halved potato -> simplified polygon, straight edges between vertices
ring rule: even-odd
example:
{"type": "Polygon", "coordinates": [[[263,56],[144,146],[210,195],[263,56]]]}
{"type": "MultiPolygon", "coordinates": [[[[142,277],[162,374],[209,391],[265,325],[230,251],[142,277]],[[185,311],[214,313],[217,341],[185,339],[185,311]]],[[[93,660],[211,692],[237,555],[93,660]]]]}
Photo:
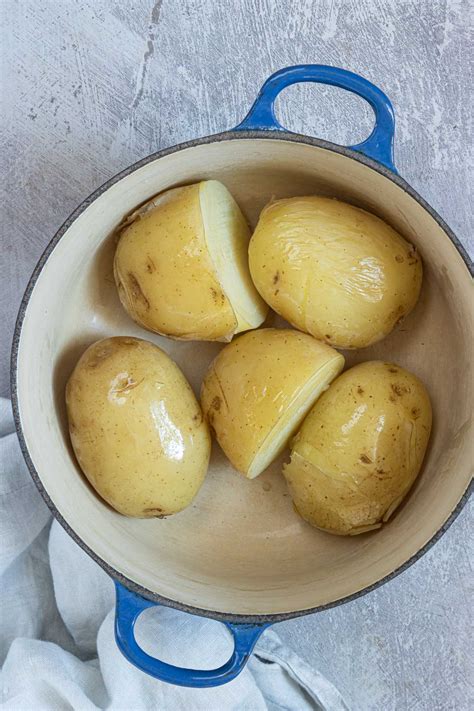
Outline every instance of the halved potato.
{"type": "Polygon", "coordinates": [[[114,274],[121,302],[131,317],[148,330],[176,338],[199,340],[230,340],[236,333],[258,327],[264,321],[268,309],[253,285],[248,268],[248,243],[251,236],[246,221],[233,197],[222,183],[213,180],[168,190],[157,196],[134,212],[125,222],[121,229],[114,262],[114,274]]]}
{"type": "Polygon", "coordinates": [[[311,407],[344,366],[344,358],[333,349],[309,336],[290,329],[260,329],[240,336],[222,350],[211,365],[202,385],[201,400],[204,414],[215,432],[218,442],[236,469],[249,478],[258,476],[281,453],[311,407]]]}
{"type": "Polygon", "coordinates": [[[375,361],[360,364],[350,369],[337,378],[314,406],[292,443],[291,462],[283,468],[296,511],[313,526],[335,534],[354,535],[378,528],[388,520],[407,494],[420,470],[430,435],[432,416],[430,400],[424,385],[412,374],[395,364],[375,361]]]}
{"type": "Polygon", "coordinates": [[[260,294],[275,311],[296,327],[333,346],[343,348],[358,348],[367,346],[383,338],[414,308],[419,296],[422,279],[422,264],[416,249],[391,227],[375,215],[338,200],[319,196],[287,198],[270,203],[262,212],[249,246],[249,262],[252,278],[260,294]]]}

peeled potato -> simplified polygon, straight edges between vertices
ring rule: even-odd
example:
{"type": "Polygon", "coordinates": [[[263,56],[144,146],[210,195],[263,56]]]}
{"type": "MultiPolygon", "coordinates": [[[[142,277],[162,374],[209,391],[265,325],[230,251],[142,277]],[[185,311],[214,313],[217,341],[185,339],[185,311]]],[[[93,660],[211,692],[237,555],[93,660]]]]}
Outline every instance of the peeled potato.
{"type": "Polygon", "coordinates": [[[207,470],[210,452],[210,435],[197,401],[181,370],[160,348],[144,340],[127,337],[114,337],[96,342],[87,349],[78,362],[67,384],[66,400],[71,440],[79,465],[94,488],[111,506],[124,515],[136,517],[161,517],[176,513],[189,505],[201,486],[207,470]]]}
{"type": "Polygon", "coordinates": [[[283,469],[296,510],[310,524],[331,533],[354,535],[378,528],[387,521],[409,491],[420,470],[430,435],[432,416],[430,400],[424,385],[412,374],[397,365],[378,361],[360,363],[337,378],[314,406],[292,443],[291,461],[283,469]]]}
{"type": "Polygon", "coordinates": [[[286,329],[262,329],[244,334],[225,347],[212,363],[203,383],[201,397],[204,414],[215,432],[218,442],[235,468],[250,479],[256,477],[280,454],[308,411],[320,395],[343,368],[345,358],[333,349],[305,334],[286,329]]]}
{"type": "Polygon", "coordinates": [[[262,212],[249,246],[249,262],[252,278],[260,294],[275,311],[297,328],[336,347],[345,348],[365,347],[385,337],[403,317],[411,311],[417,302],[422,282],[422,265],[416,249],[381,219],[370,213],[334,199],[316,196],[285,199],[270,203],[262,212]]]}
{"type": "Polygon", "coordinates": [[[236,333],[258,327],[266,317],[267,307],[255,289],[249,273],[247,252],[250,235],[248,226],[237,204],[225,186],[212,180],[183,187],[173,188],[155,197],[131,215],[122,227],[114,261],[114,274],[121,302],[128,313],[135,321],[148,330],[176,338],[199,340],[230,340],[236,333]]]}

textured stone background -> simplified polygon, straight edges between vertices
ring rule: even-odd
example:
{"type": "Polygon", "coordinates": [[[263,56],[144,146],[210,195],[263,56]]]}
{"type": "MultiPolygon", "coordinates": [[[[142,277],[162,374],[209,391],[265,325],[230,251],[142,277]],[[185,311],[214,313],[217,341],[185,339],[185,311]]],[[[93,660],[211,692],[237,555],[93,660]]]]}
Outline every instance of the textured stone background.
{"type": "MultiPolygon", "coordinates": [[[[15,316],[24,287],[38,257],[65,217],[97,186],[130,163],[162,147],[231,127],[244,116],[264,79],[274,70],[293,63],[316,62],[342,66],[360,73],[380,85],[393,100],[397,116],[396,163],[400,172],[442,215],[473,254],[474,247],[469,189],[472,155],[469,151],[469,11],[473,6],[470,0],[161,0],[5,0],[0,0],[3,29],[1,56],[3,181],[1,186],[0,363],[0,393],[8,394],[8,358],[15,316]]],[[[466,509],[442,540],[418,563],[384,587],[357,601],[321,614],[278,625],[278,632],[308,660],[338,685],[354,711],[466,710],[474,708],[473,669],[467,652],[472,634],[468,597],[472,581],[472,516],[466,509]]],[[[279,116],[287,127],[341,143],[362,140],[370,130],[370,112],[362,101],[338,90],[298,85],[279,98],[279,116]]]]}

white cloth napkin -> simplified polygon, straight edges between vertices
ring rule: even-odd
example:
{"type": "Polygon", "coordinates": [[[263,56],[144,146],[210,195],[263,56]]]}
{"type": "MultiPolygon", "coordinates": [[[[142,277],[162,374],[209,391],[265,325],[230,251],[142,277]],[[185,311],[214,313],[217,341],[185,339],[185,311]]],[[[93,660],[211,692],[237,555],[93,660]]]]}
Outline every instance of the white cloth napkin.
{"type": "MultiPolygon", "coordinates": [[[[247,667],[235,680],[223,686],[210,689],[188,689],[163,683],[137,670],[119,652],[114,639],[114,587],[111,579],[66,533],[55,520],[51,525],[51,516],[26,469],[15,433],[9,401],[0,398],[0,655],[2,663],[2,708],[20,711],[41,711],[110,709],[168,711],[253,711],[268,710],[305,711],[312,709],[339,711],[348,709],[340,694],[330,682],[283,645],[273,629],[263,634],[247,667]]],[[[146,610],[137,623],[137,640],[146,651],[172,663],[199,668],[219,667],[230,655],[232,644],[228,631],[221,623],[162,607],[146,610]]]]}

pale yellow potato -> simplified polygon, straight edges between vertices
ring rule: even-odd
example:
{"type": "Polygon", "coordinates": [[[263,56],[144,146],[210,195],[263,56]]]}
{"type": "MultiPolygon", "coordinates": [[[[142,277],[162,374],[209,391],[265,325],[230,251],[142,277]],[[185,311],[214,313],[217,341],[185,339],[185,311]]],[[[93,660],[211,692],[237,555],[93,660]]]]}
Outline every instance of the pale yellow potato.
{"type": "Polygon", "coordinates": [[[176,364],[158,347],[147,341],[129,337],[114,337],[96,342],[87,349],[78,362],[67,384],[66,400],[71,440],[79,465],[94,488],[113,508],[124,515],[136,517],[163,517],[180,511],[189,505],[201,486],[207,470],[210,452],[210,434],[199,405],[186,379],[176,364]]]}
{"type": "Polygon", "coordinates": [[[309,410],[320,395],[344,367],[344,358],[332,348],[303,333],[287,329],[260,329],[242,335],[226,346],[213,361],[204,380],[201,393],[203,411],[212,428],[221,447],[235,468],[250,479],[257,476],[281,453],[309,410]]]}
{"type": "Polygon", "coordinates": [[[284,467],[284,474],[297,512],[310,524],[331,533],[354,535],[378,528],[387,521],[409,491],[420,470],[430,436],[432,417],[430,400],[424,385],[412,374],[397,365],[378,361],[360,363],[337,378],[314,406],[292,443],[291,462],[284,467]]]}
{"type": "Polygon", "coordinates": [[[234,334],[257,327],[264,321],[268,308],[257,292],[251,280],[248,265],[249,228],[237,204],[225,186],[217,181],[204,181],[197,184],[170,189],[152,199],[129,217],[121,228],[114,263],[114,274],[121,302],[128,313],[135,321],[148,330],[176,338],[198,340],[231,340],[234,334]]]}
{"type": "Polygon", "coordinates": [[[385,337],[414,307],[418,299],[422,280],[422,264],[415,248],[385,222],[368,212],[331,198],[312,196],[285,199],[270,203],[262,212],[249,246],[249,262],[252,278],[260,294],[275,311],[297,328],[336,347],[345,348],[365,347],[385,337]]]}

